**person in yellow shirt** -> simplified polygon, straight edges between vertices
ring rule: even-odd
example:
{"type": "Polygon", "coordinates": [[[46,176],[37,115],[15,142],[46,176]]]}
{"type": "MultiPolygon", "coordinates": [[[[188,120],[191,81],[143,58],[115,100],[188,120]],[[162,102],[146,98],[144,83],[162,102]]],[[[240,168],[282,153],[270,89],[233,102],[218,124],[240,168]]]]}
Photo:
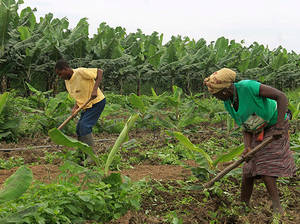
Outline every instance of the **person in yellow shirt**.
{"type": "Polygon", "coordinates": [[[94,144],[92,133],[92,128],[97,122],[105,106],[106,102],[105,97],[102,92],[99,88],[99,84],[101,83],[103,74],[103,70],[96,68],[82,68],[72,69],[66,61],[61,59],[56,62],[55,70],[59,77],[65,80],[65,84],[66,88],[70,95],[76,102],[72,110],[72,114],[81,106],[85,104],[89,100],[91,101],[84,107],[79,120],[76,127],[76,133],[78,137],[78,140],[83,142],[87,144],[93,148],[94,144]]]}

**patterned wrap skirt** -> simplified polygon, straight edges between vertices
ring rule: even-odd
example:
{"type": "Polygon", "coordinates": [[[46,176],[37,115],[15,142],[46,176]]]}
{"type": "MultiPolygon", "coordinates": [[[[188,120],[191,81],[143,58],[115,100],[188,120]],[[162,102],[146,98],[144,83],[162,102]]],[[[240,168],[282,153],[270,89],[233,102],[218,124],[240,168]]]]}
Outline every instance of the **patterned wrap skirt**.
{"type": "MultiPolygon", "coordinates": [[[[286,120],[284,126],[285,132],[279,139],[275,139],[254,155],[252,159],[245,163],[243,167],[243,175],[246,177],[259,177],[263,175],[267,176],[278,177],[290,177],[296,175],[296,168],[294,160],[292,151],[290,149],[290,143],[288,130],[289,128],[288,120],[286,120]]],[[[265,138],[273,135],[275,125],[264,130],[265,138]]],[[[260,141],[257,141],[257,135],[254,134],[251,144],[252,149],[261,143],[260,141]]]]}

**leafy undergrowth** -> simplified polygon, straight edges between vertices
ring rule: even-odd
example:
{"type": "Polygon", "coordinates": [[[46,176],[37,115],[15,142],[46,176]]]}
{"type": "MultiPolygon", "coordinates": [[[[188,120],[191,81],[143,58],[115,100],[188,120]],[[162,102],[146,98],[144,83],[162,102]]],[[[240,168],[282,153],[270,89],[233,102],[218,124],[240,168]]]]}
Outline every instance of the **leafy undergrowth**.
{"type": "Polygon", "coordinates": [[[134,183],[127,179],[122,179],[120,173],[113,173],[105,177],[98,172],[94,172],[90,170],[69,162],[66,162],[61,168],[62,173],[59,177],[59,181],[50,184],[38,183],[33,184],[27,193],[20,198],[0,206],[0,223],[79,223],[83,223],[87,220],[93,220],[102,223],[118,218],[125,214],[129,209],[138,209],[140,206],[140,194],[139,190],[142,184],[139,182],[134,183]]]}
{"type": "MultiPolygon", "coordinates": [[[[27,164],[31,166],[36,181],[29,191],[18,200],[5,205],[0,208],[2,217],[16,216],[16,212],[23,214],[22,220],[26,223],[108,223],[112,224],[123,223],[149,224],[170,223],[275,223],[276,219],[273,217],[270,200],[264,185],[258,180],[254,189],[251,208],[246,207],[239,201],[241,168],[236,169],[210,189],[206,190],[200,187],[205,182],[192,175],[191,168],[199,165],[199,155],[187,150],[174,139],[167,135],[162,131],[136,130],[129,133],[130,141],[123,145],[122,149],[118,152],[111,166],[113,172],[119,172],[131,178],[132,182],[123,177],[123,182],[118,182],[120,188],[112,190],[111,185],[103,182],[100,170],[82,169],[75,166],[61,166],[67,161],[76,162],[76,151],[59,147],[36,149],[29,148],[23,151],[1,153],[2,164],[8,168],[27,164]],[[30,209],[31,214],[24,216],[24,209],[30,209]],[[92,182],[83,182],[86,176],[92,182]],[[70,176],[67,180],[65,174],[70,176]],[[57,182],[56,177],[61,177],[57,182]],[[17,159],[8,159],[13,157],[17,159]]],[[[211,124],[203,123],[196,128],[192,129],[185,133],[193,143],[202,148],[211,156],[215,158],[230,148],[240,144],[241,136],[236,133],[229,135],[220,130],[225,125],[221,123],[211,124]]],[[[291,179],[279,179],[280,196],[286,213],[280,220],[289,224],[300,223],[300,216],[298,212],[300,205],[299,180],[291,179]]],[[[104,163],[117,135],[104,133],[96,136],[96,144],[97,154],[104,163]]],[[[5,148],[24,147],[30,143],[29,139],[16,145],[7,144],[5,148]]],[[[34,139],[32,146],[48,144],[44,138],[34,139]]],[[[0,177],[5,179],[12,173],[7,170],[0,170],[0,177]]],[[[220,171],[229,164],[228,163],[218,165],[220,171]]],[[[299,177],[299,155],[296,159],[299,177]]]]}
{"type": "MultiPolygon", "coordinates": [[[[255,187],[253,195],[251,208],[244,206],[239,200],[239,186],[240,180],[231,176],[207,190],[201,189],[201,183],[184,181],[171,181],[163,180],[159,181],[153,180],[147,184],[151,185],[150,191],[143,195],[142,206],[139,211],[133,211],[129,212],[119,220],[110,222],[110,224],[125,223],[147,223],[151,224],[168,223],[257,223],[261,224],[270,223],[275,223],[277,219],[273,216],[269,198],[264,186],[258,181],[255,187]]],[[[288,223],[292,224],[299,223],[300,217],[297,211],[300,205],[299,198],[300,192],[296,190],[295,182],[292,181],[287,184],[280,185],[281,197],[286,199],[283,203],[286,213],[279,219],[284,223],[288,223]]]]}

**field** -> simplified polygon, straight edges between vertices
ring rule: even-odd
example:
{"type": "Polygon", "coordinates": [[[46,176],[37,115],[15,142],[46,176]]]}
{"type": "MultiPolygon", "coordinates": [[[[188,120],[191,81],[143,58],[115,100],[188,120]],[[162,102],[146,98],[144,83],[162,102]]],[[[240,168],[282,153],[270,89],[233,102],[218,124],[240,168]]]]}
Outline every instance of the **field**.
{"type": "Polygon", "coordinates": [[[0,176],[0,223],[50,224],[55,223],[169,223],[173,224],[190,223],[300,223],[300,182],[299,178],[300,170],[300,100],[300,55],[293,51],[289,52],[281,46],[273,49],[255,42],[247,47],[244,40],[239,42],[222,37],[210,42],[202,38],[195,40],[188,37],[173,36],[165,44],[162,33],[145,34],[139,29],[134,33],[127,33],[124,27],[111,27],[105,22],[100,23],[96,34],[91,37],[87,18],[81,18],[75,28],[69,28],[68,18],[54,18],[52,12],[37,18],[35,9],[27,7],[20,11],[19,7],[24,1],[0,0],[0,176]],[[241,166],[233,170],[211,187],[205,189],[204,184],[231,164],[240,159],[244,149],[241,130],[225,110],[223,103],[208,95],[206,87],[202,85],[204,78],[222,68],[230,68],[238,73],[236,81],[251,79],[284,91],[288,98],[293,117],[290,123],[290,142],[297,169],[296,178],[278,178],[281,202],[285,211],[283,215],[273,214],[270,199],[263,183],[257,179],[250,208],[240,202],[241,166]],[[63,58],[73,67],[100,68],[104,71],[100,87],[107,99],[107,105],[93,131],[96,142],[94,154],[90,147],[76,140],[75,131],[78,117],[73,118],[60,132],[57,128],[70,115],[74,102],[65,90],[64,82],[58,78],[54,68],[57,60],[63,58]],[[81,163],[88,155],[94,164],[81,163]]]}
{"type": "MultiPolygon", "coordinates": [[[[199,96],[183,96],[180,88],[174,87],[174,93],[149,96],[124,96],[112,94],[107,95],[108,104],[94,130],[96,154],[101,166],[78,166],[78,149],[55,144],[49,137],[43,127],[35,123],[45,115],[37,112],[32,113],[34,106],[34,95],[30,98],[14,98],[15,102],[20,100],[26,107],[26,102],[31,105],[31,112],[27,111],[18,127],[26,131],[28,135],[18,136],[17,141],[1,141],[1,149],[17,149],[12,151],[0,151],[0,180],[1,184],[22,165],[26,164],[33,172],[34,180],[27,192],[20,198],[0,207],[1,217],[8,217],[30,207],[38,206],[34,211],[21,216],[24,223],[134,223],[279,223],[279,219],[285,223],[299,223],[300,192],[299,185],[299,119],[292,119],[291,124],[291,141],[297,168],[297,178],[280,178],[278,182],[282,206],[286,209],[284,216],[278,217],[273,215],[269,196],[263,183],[257,179],[250,207],[244,206],[240,201],[241,167],[232,171],[212,187],[204,190],[203,184],[238,158],[241,151],[242,136],[239,128],[235,126],[224,111],[222,103],[212,98],[203,98],[199,96]],[[138,113],[139,117],[129,132],[129,138],[124,141],[110,165],[109,174],[122,174],[119,188],[110,183],[110,193],[116,193],[104,199],[105,204],[98,205],[99,198],[94,198],[105,182],[104,168],[109,154],[130,114],[138,113]],[[212,168],[208,166],[203,153],[191,150],[182,144],[171,133],[180,133],[189,139],[196,148],[202,149],[215,162],[231,151],[239,152],[227,160],[223,159],[212,168]],[[76,208],[71,206],[72,203],[79,206],[76,208]],[[157,107],[165,109],[157,111],[157,107]],[[30,130],[29,125],[36,128],[30,130]],[[96,210],[102,208],[102,213],[96,210]]],[[[68,136],[74,137],[75,118],[63,129],[68,136]]],[[[293,96],[298,95],[296,91],[289,94],[291,104],[295,103],[293,96]]],[[[66,114],[53,123],[57,126],[69,114],[66,114]]],[[[47,99],[58,101],[59,97],[47,99]]],[[[41,97],[38,102],[44,102],[41,97]]],[[[14,106],[9,110],[16,110],[14,106]]]]}

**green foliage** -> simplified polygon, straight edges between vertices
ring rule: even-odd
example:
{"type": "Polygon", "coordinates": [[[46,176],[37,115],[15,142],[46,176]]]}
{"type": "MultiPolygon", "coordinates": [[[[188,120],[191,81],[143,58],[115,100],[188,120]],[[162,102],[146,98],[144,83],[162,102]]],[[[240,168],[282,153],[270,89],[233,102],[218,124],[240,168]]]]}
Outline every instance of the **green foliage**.
{"type": "MultiPolygon", "coordinates": [[[[166,92],[160,95],[153,89],[153,97],[133,95],[125,96],[108,94],[108,104],[98,123],[99,130],[117,131],[122,142],[126,141],[128,136],[121,138],[125,124],[124,118],[135,111],[139,111],[139,116],[136,120],[134,128],[138,131],[143,127],[147,130],[136,136],[144,140],[144,135],[151,135],[150,145],[142,141],[132,141],[119,145],[115,142],[116,152],[110,156],[112,162],[108,165],[110,170],[117,170],[126,166],[138,164],[146,160],[148,164],[159,164],[186,165],[187,160],[194,160],[198,166],[192,168],[193,174],[203,181],[210,177],[217,169],[217,164],[234,160],[243,150],[241,135],[226,133],[226,116],[222,103],[213,98],[202,98],[201,94],[187,96],[177,88],[171,93],[166,92]],[[164,135],[165,131],[147,132],[155,125],[161,129],[168,129],[173,137],[177,136],[181,144],[175,144],[174,139],[164,135]],[[170,128],[152,119],[159,115],[170,123],[170,128]],[[104,123],[104,129],[100,128],[104,123]]],[[[32,187],[18,199],[0,205],[0,223],[77,223],[93,222],[106,223],[123,215],[130,209],[136,209],[140,207],[141,199],[141,182],[132,183],[125,177],[115,174],[105,177],[102,167],[108,160],[108,154],[101,151],[98,159],[101,166],[89,168],[80,166],[68,160],[72,156],[73,150],[69,150],[64,153],[57,153],[65,163],[60,169],[62,173],[59,177],[58,183],[46,184],[37,184],[32,187]]],[[[197,193],[197,198],[187,197],[194,181],[200,182],[194,177],[184,176],[184,185],[180,181],[170,182],[163,182],[160,187],[161,191],[166,191],[168,196],[179,195],[180,198],[173,197],[176,204],[166,203],[165,212],[154,215],[164,217],[164,221],[176,223],[185,222],[185,214],[168,210],[167,206],[176,206],[180,208],[188,206],[205,206],[206,202],[219,198],[222,202],[218,207],[220,212],[218,217],[214,208],[208,211],[205,221],[210,218],[222,223],[231,220],[223,218],[227,215],[239,216],[239,211],[236,207],[228,208],[228,204],[235,203],[234,198],[239,197],[231,191],[237,187],[237,183],[241,170],[237,169],[230,178],[224,178],[212,188],[197,193]],[[163,185],[168,185],[173,188],[165,189],[163,185]],[[183,197],[177,193],[184,191],[183,197]]],[[[29,116],[33,125],[41,122],[39,116],[45,117],[45,121],[49,121],[51,116],[66,116],[69,105],[67,94],[63,92],[55,97],[32,90],[32,95],[26,98],[16,97],[9,97],[8,100],[15,99],[7,102],[2,114],[7,114],[7,107],[18,108],[17,112],[24,112],[23,118],[27,125],[29,116]]],[[[295,151],[294,156],[297,166],[299,165],[299,130],[298,119],[290,120],[293,131],[291,133],[291,149],[295,151]]],[[[70,147],[87,149],[86,145],[82,146],[56,130],[50,130],[49,134],[53,136],[55,142],[70,147]]],[[[144,188],[143,192],[150,195],[151,204],[157,205],[157,201],[163,201],[160,194],[157,198],[151,181],[148,189],[144,188]]],[[[6,169],[11,166],[21,165],[24,161],[12,157],[9,161],[0,160],[0,166],[6,169]]],[[[298,103],[298,94],[289,95],[290,103],[298,103]]],[[[53,158],[46,154],[51,164],[53,158]]],[[[152,213],[148,207],[147,212],[152,213]]]]}
{"type": "Polygon", "coordinates": [[[293,118],[291,119],[295,119],[295,120],[299,118],[300,110],[300,102],[297,104],[289,103],[288,109],[289,108],[291,110],[293,118]]]}
{"type": "Polygon", "coordinates": [[[295,120],[299,119],[300,117],[300,99],[299,101],[300,95],[300,90],[299,89],[292,92],[290,92],[288,98],[289,96],[289,103],[288,108],[291,110],[292,114],[292,119],[295,120]]]}
{"type": "Polygon", "coordinates": [[[29,97],[29,98],[32,103],[33,103],[32,106],[34,106],[38,108],[38,109],[42,109],[46,107],[49,96],[52,91],[52,90],[45,92],[40,91],[34,88],[33,86],[26,82],[26,84],[31,92],[34,94],[29,97]]]}
{"type": "Polygon", "coordinates": [[[239,72],[237,79],[255,79],[280,89],[299,87],[300,73],[299,55],[294,52],[289,52],[280,46],[272,51],[262,45],[255,42],[246,47],[243,42],[238,43],[225,37],[221,37],[209,44],[203,39],[195,40],[187,37],[173,36],[167,43],[163,44],[163,35],[156,32],[146,36],[139,28],[136,33],[126,33],[125,27],[111,27],[104,22],[99,25],[97,33],[89,38],[87,18],[81,18],[75,28],[71,29],[67,18],[54,18],[53,14],[49,13],[41,17],[40,21],[36,21],[35,11],[28,7],[18,13],[18,8],[22,1],[0,0],[0,10],[0,80],[4,80],[9,86],[3,86],[3,91],[10,88],[18,89],[25,95],[29,94],[26,88],[26,83],[33,85],[38,89],[45,91],[52,90],[56,93],[60,90],[64,90],[62,80],[58,81],[53,70],[56,60],[62,57],[69,61],[72,67],[101,67],[104,71],[103,88],[106,90],[129,94],[136,91],[137,95],[150,92],[151,87],[161,91],[171,90],[174,85],[180,87],[184,93],[192,93],[205,90],[202,84],[204,78],[221,67],[229,67],[239,72]]]}
{"type": "Polygon", "coordinates": [[[139,109],[142,114],[142,117],[144,121],[147,119],[154,118],[157,126],[160,126],[167,129],[182,131],[186,127],[190,125],[195,124],[200,118],[207,109],[201,106],[197,99],[192,96],[190,97],[186,96],[185,99],[182,89],[176,86],[173,86],[172,94],[165,92],[161,95],[157,95],[153,88],[152,91],[152,98],[148,101],[150,101],[149,105],[145,106],[143,110],[139,109]],[[144,113],[141,111],[145,111],[144,113]]]}
{"type": "Polygon", "coordinates": [[[0,158],[0,169],[6,169],[6,170],[10,169],[14,167],[18,167],[19,166],[24,165],[24,158],[20,157],[16,157],[12,156],[7,159],[4,159],[0,158]]]}
{"type": "Polygon", "coordinates": [[[100,122],[97,123],[95,127],[95,131],[97,129],[99,133],[103,132],[110,133],[120,133],[123,129],[125,124],[124,120],[120,118],[116,119],[107,119],[102,117],[101,119],[100,117],[100,122]]]}
{"type": "MultiPolygon", "coordinates": [[[[32,188],[17,201],[5,204],[5,206],[0,206],[0,217],[3,217],[2,220],[15,220],[21,216],[22,218],[22,223],[83,223],[87,221],[91,221],[105,223],[118,218],[125,214],[129,209],[139,209],[141,197],[139,191],[142,184],[134,184],[127,177],[123,182],[120,174],[114,173],[102,180],[94,178],[89,184],[87,189],[83,189],[70,181],[62,182],[58,184],[41,184],[32,188]]],[[[90,170],[90,175],[92,174],[90,170]]]]}
{"type": "Polygon", "coordinates": [[[231,161],[235,158],[242,154],[242,153],[244,150],[244,146],[242,143],[241,145],[235,148],[231,149],[230,150],[229,148],[230,152],[226,154],[224,154],[220,156],[215,160],[214,159],[213,166],[216,167],[218,163],[223,162],[227,162],[231,161]]]}
{"type": "Polygon", "coordinates": [[[9,99],[9,93],[7,92],[3,94],[0,94],[0,141],[4,139],[4,140],[8,141],[9,140],[16,140],[17,131],[19,123],[19,119],[16,117],[17,111],[10,103],[7,103],[13,99],[9,99]]]}
{"type": "Polygon", "coordinates": [[[0,219],[0,223],[20,223],[24,222],[24,220],[27,216],[34,215],[37,211],[39,207],[40,206],[33,206],[22,210],[21,209],[18,211],[5,217],[5,218],[0,219]]]}
{"type": "Polygon", "coordinates": [[[3,56],[5,47],[10,37],[9,32],[11,29],[15,28],[18,22],[19,17],[17,12],[19,4],[23,3],[23,1],[5,0],[1,0],[0,3],[0,58],[3,56]]]}
{"type": "Polygon", "coordinates": [[[195,151],[199,153],[205,158],[207,163],[206,168],[213,169],[213,162],[211,158],[204,150],[197,147],[193,144],[192,144],[188,138],[181,133],[179,132],[174,132],[172,133],[180,143],[190,150],[195,151]]]}
{"type": "Polygon", "coordinates": [[[31,169],[30,169],[25,166],[21,166],[18,170],[5,181],[3,186],[1,190],[0,191],[0,204],[5,203],[11,200],[14,200],[20,197],[23,193],[27,191],[27,190],[31,184],[33,176],[31,169]]]}
{"type": "Polygon", "coordinates": [[[10,93],[3,93],[5,94],[1,94],[0,97],[0,115],[3,110],[5,106],[8,99],[8,94],[10,93]]]}
{"type": "Polygon", "coordinates": [[[91,157],[98,167],[100,167],[100,163],[98,159],[95,155],[91,147],[84,143],[72,138],[67,136],[61,132],[61,131],[56,128],[54,128],[50,130],[49,129],[48,133],[52,141],[57,144],[78,149],[82,151],[91,157]]]}
{"type": "MultiPolygon", "coordinates": [[[[31,135],[35,135],[37,133],[42,133],[46,134],[49,129],[59,125],[61,123],[69,116],[70,107],[75,103],[73,101],[66,92],[62,92],[53,97],[50,96],[52,91],[43,92],[36,89],[27,82],[28,89],[32,92],[32,95],[27,98],[26,97],[26,101],[19,105],[20,107],[25,113],[26,119],[22,120],[20,128],[24,134],[22,135],[29,135],[26,133],[31,133],[31,135]]],[[[75,126],[74,121],[71,121],[70,124],[63,130],[67,133],[73,133],[75,126]]]]}
{"type": "Polygon", "coordinates": [[[174,144],[169,143],[168,146],[161,148],[154,148],[150,149],[145,152],[143,151],[139,152],[140,155],[135,159],[142,160],[149,160],[154,163],[164,164],[179,165],[185,165],[183,161],[190,160],[194,160],[195,158],[193,152],[192,152],[184,146],[180,144],[172,145],[174,144]]]}
{"type": "Polygon", "coordinates": [[[143,114],[146,112],[146,108],[143,102],[140,97],[135,94],[130,94],[130,97],[129,95],[128,100],[131,104],[132,105],[137,109],[143,114]]]}
{"type": "Polygon", "coordinates": [[[122,143],[124,143],[127,138],[128,140],[128,135],[129,131],[133,126],[136,120],[137,120],[139,116],[138,114],[134,114],[130,116],[130,117],[127,121],[122,131],[115,142],[108,156],[105,166],[105,173],[107,176],[109,169],[109,167],[113,160],[115,155],[119,149],[122,143]]]}

